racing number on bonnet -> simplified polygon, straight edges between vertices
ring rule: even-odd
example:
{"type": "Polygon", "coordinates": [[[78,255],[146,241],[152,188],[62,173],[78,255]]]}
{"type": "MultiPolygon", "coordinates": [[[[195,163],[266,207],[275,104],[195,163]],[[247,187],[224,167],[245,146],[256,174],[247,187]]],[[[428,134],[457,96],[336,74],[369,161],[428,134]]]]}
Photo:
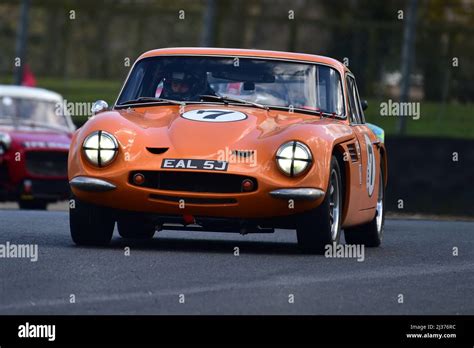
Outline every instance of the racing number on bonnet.
{"type": "Polygon", "coordinates": [[[202,109],[198,110],[193,110],[185,112],[181,116],[186,119],[195,121],[208,122],[231,122],[243,120],[247,118],[245,114],[239,111],[232,110],[210,109],[202,109]]]}
{"type": "Polygon", "coordinates": [[[202,114],[206,113],[208,115],[204,116],[204,119],[215,119],[220,116],[231,114],[233,113],[233,111],[229,111],[211,110],[200,110],[196,113],[198,114],[202,114]]]}

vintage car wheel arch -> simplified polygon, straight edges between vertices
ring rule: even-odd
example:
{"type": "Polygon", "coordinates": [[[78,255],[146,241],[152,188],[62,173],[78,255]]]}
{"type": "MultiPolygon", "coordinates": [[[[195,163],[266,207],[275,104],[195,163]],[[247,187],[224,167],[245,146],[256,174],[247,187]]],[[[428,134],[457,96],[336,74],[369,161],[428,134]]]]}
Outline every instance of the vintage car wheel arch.
{"type": "MultiPolygon", "coordinates": [[[[341,169],[341,174],[342,184],[344,192],[343,197],[343,225],[346,224],[349,212],[349,201],[352,196],[358,194],[353,192],[353,188],[350,188],[351,185],[357,185],[357,183],[351,182],[351,168],[350,161],[343,160],[346,150],[347,152],[347,146],[352,140],[347,141],[343,140],[334,145],[334,152],[338,158],[341,169]]],[[[386,151],[383,143],[381,143],[377,152],[379,158],[376,167],[383,171],[384,185],[386,188],[387,184],[387,172],[388,174],[386,151]]],[[[352,227],[369,221],[374,217],[369,214],[365,216],[365,218],[356,224],[349,222],[349,226],[343,226],[346,227],[352,227]]],[[[372,213],[375,214],[375,206],[372,213]]]]}

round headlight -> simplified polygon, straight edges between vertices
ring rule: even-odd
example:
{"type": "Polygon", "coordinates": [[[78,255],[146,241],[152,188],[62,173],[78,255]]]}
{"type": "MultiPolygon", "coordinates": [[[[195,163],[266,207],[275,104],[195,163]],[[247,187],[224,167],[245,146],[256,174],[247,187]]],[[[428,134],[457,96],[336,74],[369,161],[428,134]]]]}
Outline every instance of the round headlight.
{"type": "Polygon", "coordinates": [[[296,141],[290,141],[280,146],[277,152],[276,159],[278,166],[282,172],[286,175],[294,177],[303,173],[309,168],[312,161],[312,156],[310,151],[308,147],[304,144],[300,142],[296,141]]]}
{"type": "Polygon", "coordinates": [[[83,151],[85,156],[90,163],[96,166],[101,167],[107,166],[109,164],[114,160],[117,154],[118,150],[118,145],[117,141],[114,136],[104,131],[96,131],[91,134],[84,140],[83,147],[83,151]]]}
{"type": "Polygon", "coordinates": [[[8,133],[4,133],[0,132],[0,146],[2,146],[6,151],[10,147],[11,143],[12,140],[10,135],[8,133]]]}

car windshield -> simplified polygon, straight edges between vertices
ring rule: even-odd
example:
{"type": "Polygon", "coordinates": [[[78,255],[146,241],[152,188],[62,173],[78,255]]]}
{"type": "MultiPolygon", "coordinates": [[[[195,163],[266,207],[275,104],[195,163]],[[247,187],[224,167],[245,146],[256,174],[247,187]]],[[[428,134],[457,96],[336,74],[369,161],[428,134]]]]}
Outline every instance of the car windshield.
{"type": "Polygon", "coordinates": [[[0,124],[17,124],[53,128],[68,128],[69,126],[65,116],[62,113],[61,105],[55,102],[35,99],[21,98],[6,96],[0,96],[0,124]]]}
{"type": "Polygon", "coordinates": [[[281,61],[272,59],[262,59],[227,57],[190,56],[160,56],[142,59],[135,65],[129,77],[117,102],[117,106],[141,98],[159,98],[184,102],[200,102],[202,95],[209,95],[239,99],[271,107],[278,107],[313,110],[339,115],[345,114],[340,74],[333,68],[323,65],[307,63],[281,61]]]}

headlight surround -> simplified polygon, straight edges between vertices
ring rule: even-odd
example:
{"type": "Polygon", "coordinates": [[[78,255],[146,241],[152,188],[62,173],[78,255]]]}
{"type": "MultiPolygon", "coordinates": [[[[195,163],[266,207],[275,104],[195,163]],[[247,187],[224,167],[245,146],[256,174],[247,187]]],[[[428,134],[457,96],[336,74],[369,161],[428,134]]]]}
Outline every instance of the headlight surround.
{"type": "Polygon", "coordinates": [[[297,141],[290,141],[280,146],[277,152],[276,157],[277,165],[282,172],[286,175],[292,177],[300,175],[304,173],[311,166],[312,160],[312,155],[310,149],[304,143],[297,141]]]}
{"type": "Polygon", "coordinates": [[[115,137],[109,133],[104,131],[96,131],[87,136],[83,143],[82,147],[83,153],[86,159],[93,165],[99,167],[104,167],[108,165],[113,162],[117,155],[118,151],[118,143],[115,137]]]}
{"type": "Polygon", "coordinates": [[[12,141],[11,136],[7,133],[0,132],[0,146],[4,146],[2,147],[6,150],[8,150],[10,146],[12,141]]]}

